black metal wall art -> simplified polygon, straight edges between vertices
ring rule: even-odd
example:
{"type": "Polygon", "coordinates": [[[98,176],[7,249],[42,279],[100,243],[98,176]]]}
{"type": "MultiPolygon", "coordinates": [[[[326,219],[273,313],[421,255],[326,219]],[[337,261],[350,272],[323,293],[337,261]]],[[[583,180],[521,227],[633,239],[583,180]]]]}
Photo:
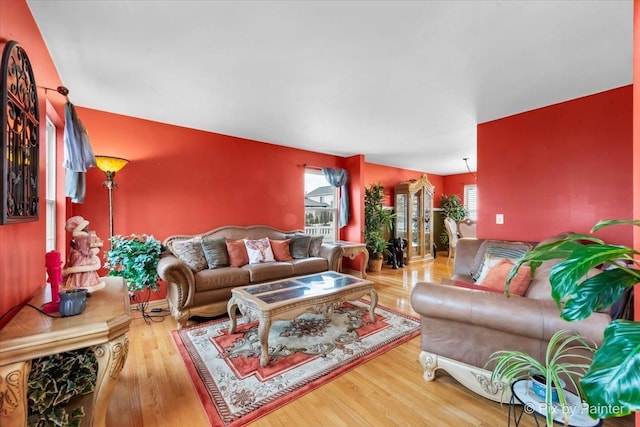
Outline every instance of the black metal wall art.
{"type": "Polygon", "coordinates": [[[4,49],[0,71],[0,85],[2,105],[1,120],[1,158],[0,167],[2,191],[0,224],[4,224],[39,220],[39,116],[37,90],[31,65],[24,49],[16,41],[8,41],[4,49]]]}

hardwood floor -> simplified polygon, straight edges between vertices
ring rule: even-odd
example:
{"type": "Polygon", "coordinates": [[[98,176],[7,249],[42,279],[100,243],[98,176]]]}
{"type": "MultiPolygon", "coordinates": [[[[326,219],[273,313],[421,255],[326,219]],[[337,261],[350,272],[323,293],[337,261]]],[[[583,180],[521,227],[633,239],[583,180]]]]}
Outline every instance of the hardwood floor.
{"type": "MultiPolygon", "coordinates": [[[[469,391],[443,372],[439,372],[435,382],[425,382],[422,378],[422,369],[418,360],[420,349],[420,336],[357,368],[250,424],[257,427],[296,426],[507,426],[508,405],[501,405],[481,397],[469,391]]],[[[135,317],[129,335],[130,345],[128,359],[117,383],[107,417],[109,427],[137,426],[197,427],[210,425],[182,360],[171,338],[170,331],[176,329],[176,322],[169,316],[161,322],[146,324],[140,317],[138,312],[133,312],[135,317]]],[[[379,304],[414,315],[410,303],[410,294],[415,284],[420,281],[439,282],[441,278],[451,276],[452,262],[448,265],[446,256],[440,256],[433,262],[418,263],[397,271],[385,266],[382,272],[369,274],[379,294],[379,304]]],[[[604,426],[633,426],[633,417],[604,421],[604,426]]],[[[520,426],[535,426],[532,417],[525,415],[520,426]]]]}

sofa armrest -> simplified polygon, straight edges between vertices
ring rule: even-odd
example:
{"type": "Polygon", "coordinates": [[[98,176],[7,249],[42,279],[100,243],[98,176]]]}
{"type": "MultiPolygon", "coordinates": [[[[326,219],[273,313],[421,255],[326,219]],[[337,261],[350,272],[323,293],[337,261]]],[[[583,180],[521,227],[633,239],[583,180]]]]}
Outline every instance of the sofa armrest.
{"type": "Polygon", "coordinates": [[[574,331],[600,345],[602,341],[604,328],[611,322],[611,317],[604,313],[595,313],[586,319],[574,322],[568,322],[560,318],[560,312],[554,301],[538,300],[513,295],[508,298],[503,294],[446,285],[441,285],[425,282],[416,283],[411,296],[411,303],[414,310],[422,316],[471,324],[541,340],[548,341],[554,333],[561,329],[574,331]]]}
{"type": "Polygon", "coordinates": [[[343,250],[341,246],[336,244],[322,243],[320,251],[320,256],[328,260],[329,270],[338,271],[341,259],[343,255],[343,250]]]}
{"type": "Polygon", "coordinates": [[[167,284],[167,298],[172,306],[179,310],[181,310],[191,305],[193,302],[195,291],[195,280],[193,272],[183,261],[172,255],[163,255],[159,261],[157,268],[158,274],[167,284]]]}

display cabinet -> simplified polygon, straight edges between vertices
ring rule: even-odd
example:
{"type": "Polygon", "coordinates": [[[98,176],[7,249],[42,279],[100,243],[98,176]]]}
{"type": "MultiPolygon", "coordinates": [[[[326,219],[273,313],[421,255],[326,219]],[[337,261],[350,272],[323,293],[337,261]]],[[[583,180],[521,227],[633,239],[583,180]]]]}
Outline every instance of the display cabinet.
{"type": "Polygon", "coordinates": [[[395,203],[395,219],[394,234],[396,238],[406,239],[407,243],[405,251],[405,262],[408,263],[433,259],[433,209],[434,187],[424,175],[419,179],[410,180],[400,183],[394,187],[395,203]]]}

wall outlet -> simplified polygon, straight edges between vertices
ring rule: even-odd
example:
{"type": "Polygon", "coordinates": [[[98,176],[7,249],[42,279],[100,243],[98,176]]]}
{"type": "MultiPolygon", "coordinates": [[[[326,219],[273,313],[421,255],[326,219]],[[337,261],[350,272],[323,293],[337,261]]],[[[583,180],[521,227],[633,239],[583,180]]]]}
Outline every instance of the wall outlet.
{"type": "Polygon", "coordinates": [[[503,223],[504,225],[504,214],[503,214],[499,213],[501,214],[496,214],[496,224],[502,225],[503,223]]]}

